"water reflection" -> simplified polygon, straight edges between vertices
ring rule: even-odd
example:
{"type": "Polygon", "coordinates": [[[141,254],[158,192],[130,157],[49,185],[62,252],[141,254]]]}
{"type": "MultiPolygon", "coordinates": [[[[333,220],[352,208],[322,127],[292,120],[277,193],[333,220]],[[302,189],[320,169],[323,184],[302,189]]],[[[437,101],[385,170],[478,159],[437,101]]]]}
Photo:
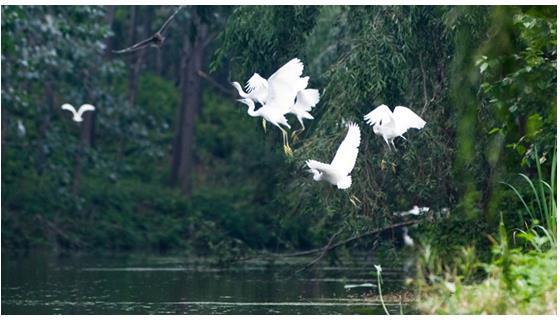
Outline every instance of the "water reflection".
{"type": "MultiPolygon", "coordinates": [[[[212,267],[199,260],[187,258],[131,255],[113,256],[94,256],[86,255],[63,257],[35,253],[22,257],[2,256],[2,314],[220,314],[384,314],[378,300],[375,278],[372,272],[373,261],[360,258],[340,266],[321,266],[298,274],[294,272],[308,262],[307,258],[269,261],[254,261],[228,267],[212,267]],[[345,284],[366,283],[375,284],[371,287],[344,289],[345,284]]],[[[384,294],[402,290],[402,266],[384,264],[384,294]]],[[[400,310],[399,301],[390,301],[387,306],[391,312],[398,314],[400,310]]]]}

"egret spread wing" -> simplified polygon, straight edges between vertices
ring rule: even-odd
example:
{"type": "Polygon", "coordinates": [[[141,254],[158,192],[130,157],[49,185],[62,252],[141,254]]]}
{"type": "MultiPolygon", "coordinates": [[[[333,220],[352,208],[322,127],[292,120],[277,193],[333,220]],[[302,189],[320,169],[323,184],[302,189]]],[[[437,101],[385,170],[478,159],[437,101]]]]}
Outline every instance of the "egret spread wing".
{"type": "Polygon", "coordinates": [[[345,138],[339,147],[334,158],[331,163],[331,166],[337,169],[341,174],[347,175],[351,172],[355,164],[357,157],[358,153],[358,149],[360,142],[360,132],[359,128],[356,124],[351,122],[349,126],[348,132],[345,138]]]}
{"type": "Polygon", "coordinates": [[[383,104],[382,104],[364,116],[364,118],[368,124],[373,126],[375,124],[380,122],[381,121],[385,122],[389,122],[393,114],[389,108],[389,107],[383,104]]]}
{"type": "Polygon", "coordinates": [[[72,105],[68,104],[63,104],[61,107],[61,109],[69,111],[73,113],[74,115],[76,112],[76,111],[74,107],[72,105]]]}
{"type": "Polygon", "coordinates": [[[397,106],[394,110],[393,114],[396,124],[396,128],[397,132],[396,133],[400,135],[405,133],[409,128],[414,128],[419,129],[423,128],[426,122],[410,109],[406,107],[401,106],[397,106]]]}
{"type": "Polygon", "coordinates": [[[319,102],[320,98],[319,91],[316,89],[306,89],[298,92],[296,98],[296,102],[293,107],[295,110],[310,111],[319,102]]]}
{"type": "Polygon", "coordinates": [[[252,77],[248,80],[245,87],[248,92],[251,92],[262,88],[266,88],[268,87],[268,83],[266,79],[265,79],[257,73],[254,73],[252,77]]]}
{"type": "Polygon", "coordinates": [[[84,114],[83,113],[87,111],[91,111],[95,110],[95,107],[93,105],[87,104],[83,104],[79,109],[78,114],[80,117],[84,114]]]}
{"type": "Polygon", "coordinates": [[[304,66],[300,59],[294,58],[279,69],[268,79],[268,93],[267,104],[274,105],[275,107],[284,109],[286,114],[288,112],[290,107],[294,104],[294,100],[298,91],[305,89],[309,79],[308,77],[301,78],[304,66]]]}
{"type": "Polygon", "coordinates": [[[253,95],[258,101],[262,103],[266,102],[268,94],[268,81],[260,76],[258,73],[254,73],[252,77],[248,80],[245,87],[247,91],[247,93],[253,95]]]}

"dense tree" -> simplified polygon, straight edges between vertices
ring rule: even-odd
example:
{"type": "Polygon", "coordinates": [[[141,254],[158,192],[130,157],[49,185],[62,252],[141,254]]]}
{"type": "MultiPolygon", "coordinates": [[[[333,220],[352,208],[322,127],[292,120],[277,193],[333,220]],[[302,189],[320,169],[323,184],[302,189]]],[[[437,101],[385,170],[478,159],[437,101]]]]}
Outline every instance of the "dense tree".
{"type": "Polygon", "coordinates": [[[223,258],[240,255],[246,248],[283,250],[321,245],[335,234],[339,237],[354,235],[397,222],[393,212],[424,204],[434,209],[451,208],[451,219],[419,227],[424,236],[443,247],[481,241],[480,233],[495,231],[499,211],[505,211],[505,221],[516,219],[518,209],[500,183],[519,171],[535,174],[530,159],[536,151],[544,164],[550,161],[556,141],[556,15],[552,7],[341,6],[295,6],[185,7],[170,24],[163,45],[124,54],[111,53],[153,34],[177,7],[119,6],[64,7],[2,6],[2,209],[3,245],[11,247],[50,246],[126,249],[147,247],[161,249],[180,248],[219,252],[223,258]],[[236,102],[230,81],[245,82],[255,71],[266,77],[295,56],[304,61],[311,88],[320,88],[321,99],[299,140],[293,142],[294,158],[283,156],[277,129],[263,133],[259,122],[246,115],[246,107],[236,102]],[[344,192],[313,181],[304,169],[305,159],[329,160],[346,133],[345,122],[358,122],[363,135],[352,187],[344,192]],[[409,106],[429,123],[423,130],[407,132],[408,140],[396,140],[398,152],[391,152],[363,121],[363,115],[380,104],[409,106]],[[78,106],[89,101],[98,108],[80,124],[74,123],[58,108],[64,101],[78,106]]]}

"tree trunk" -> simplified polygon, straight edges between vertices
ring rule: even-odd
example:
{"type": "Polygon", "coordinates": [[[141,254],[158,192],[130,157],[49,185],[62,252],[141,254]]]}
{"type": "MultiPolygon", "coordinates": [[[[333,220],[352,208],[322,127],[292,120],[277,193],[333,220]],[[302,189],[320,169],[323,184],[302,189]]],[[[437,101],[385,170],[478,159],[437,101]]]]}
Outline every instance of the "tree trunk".
{"type": "MultiPolygon", "coordinates": [[[[142,49],[132,53],[131,56],[129,71],[128,92],[128,99],[130,106],[135,106],[138,88],[139,75],[146,51],[146,49],[142,49]]],[[[129,35],[131,45],[135,43],[139,40],[137,33],[137,29],[140,24],[140,19],[138,18],[140,13],[138,6],[134,6],[132,10],[131,23],[132,27],[129,35]]],[[[143,27],[142,28],[144,38],[150,37],[151,13],[152,13],[151,8],[146,8],[145,11],[146,15],[143,27]]]]}
{"type": "MultiPolygon", "coordinates": [[[[72,186],[72,193],[78,196],[81,183],[82,156],[85,150],[95,146],[95,135],[96,111],[92,112],[87,112],[83,114],[83,121],[81,125],[78,151],[75,157],[72,186]]],[[[106,22],[110,28],[113,24],[115,6],[107,6],[106,22]]],[[[111,38],[107,38],[105,41],[106,45],[104,56],[105,60],[111,60],[111,38]]],[[[95,97],[89,92],[88,97],[88,101],[96,101],[95,97]]]]}
{"type": "Polygon", "coordinates": [[[202,102],[201,79],[197,73],[202,68],[208,37],[208,25],[201,21],[194,9],[192,16],[196,33],[193,45],[191,45],[189,37],[185,37],[183,54],[180,87],[181,85],[181,98],[178,124],[175,136],[172,169],[172,183],[179,184],[184,194],[189,198],[192,194],[192,186],[194,163],[194,147],[195,119],[202,102]]]}
{"type": "Polygon", "coordinates": [[[39,173],[42,174],[47,164],[47,149],[46,151],[47,143],[47,136],[48,128],[50,124],[50,117],[51,111],[54,107],[54,94],[53,83],[51,79],[47,79],[45,83],[45,89],[44,111],[41,116],[41,123],[39,129],[40,135],[43,141],[42,145],[39,149],[38,161],[37,165],[39,173]]]}

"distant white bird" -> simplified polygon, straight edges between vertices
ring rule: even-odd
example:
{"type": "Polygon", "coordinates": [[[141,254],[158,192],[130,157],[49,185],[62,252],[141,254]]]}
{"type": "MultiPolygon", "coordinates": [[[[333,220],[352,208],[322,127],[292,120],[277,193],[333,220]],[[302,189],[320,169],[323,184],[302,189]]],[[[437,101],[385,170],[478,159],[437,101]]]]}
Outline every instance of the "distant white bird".
{"type": "Polygon", "coordinates": [[[283,137],[284,147],[285,154],[291,155],[292,151],[289,145],[287,133],[280,125],[290,128],[290,127],[284,115],[290,112],[290,107],[294,105],[294,101],[298,92],[306,88],[308,83],[309,77],[301,77],[304,68],[303,64],[298,58],[294,58],[280,68],[267,80],[268,90],[265,104],[259,109],[255,111],[254,101],[249,98],[238,100],[249,106],[248,114],[254,117],[259,116],[281,129],[283,137]]]}
{"type": "Polygon", "coordinates": [[[416,205],[414,205],[413,208],[407,211],[399,212],[395,212],[392,214],[400,216],[412,215],[416,215],[416,216],[424,214],[424,213],[429,211],[431,209],[428,207],[419,207],[416,205]]]}
{"type": "Polygon", "coordinates": [[[296,101],[290,108],[290,113],[294,114],[297,118],[301,126],[301,128],[293,132],[292,136],[305,130],[303,119],[309,119],[311,120],[315,118],[309,113],[316,105],[320,99],[319,91],[316,89],[305,89],[298,92],[296,97],[296,101]]]}
{"type": "Polygon", "coordinates": [[[76,111],[74,107],[72,105],[68,104],[63,104],[60,109],[66,110],[72,112],[73,116],[73,121],[78,122],[82,122],[83,120],[82,116],[85,112],[90,111],[94,111],[95,107],[92,105],[88,104],[84,104],[80,107],[78,111],[76,111]]]}
{"type": "Polygon", "coordinates": [[[313,174],[313,179],[316,181],[326,181],[336,186],[340,189],[346,189],[350,187],[352,182],[350,173],[354,167],[358,153],[358,148],[360,144],[360,131],[358,126],[354,123],[349,123],[347,135],[339,147],[332,162],[329,164],[322,163],[315,160],[308,160],[306,163],[309,168],[309,172],[313,174]]]}
{"type": "Polygon", "coordinates": [[[403,227],[403,236],[404,244],[407,246],[413,247],[414,245],[414,241],[408,234],[408,229],[407,227],[403,227]]]}
{"type": "Polygon", "coordinates": [[[419,129],[423,128],[426,122],[411,110],[407,107],[399,106],[396,107],[392,113],[387,105],[382,104],[363,117],[369,125],[373,126],[373,130],[376,135],[381,135],[389,147],[393,146],[394,150],[397,151],[393,140],[399,136],[407,140],[403,135],[408,129],[413,128],[419,129]]]}
{"type": "Polygon", "coordinates": [[[17,128],[18,136],[20,137],[24,137],[26,134],[26,129],[21,120],[19,118],[17,121],[17,128]]]}

